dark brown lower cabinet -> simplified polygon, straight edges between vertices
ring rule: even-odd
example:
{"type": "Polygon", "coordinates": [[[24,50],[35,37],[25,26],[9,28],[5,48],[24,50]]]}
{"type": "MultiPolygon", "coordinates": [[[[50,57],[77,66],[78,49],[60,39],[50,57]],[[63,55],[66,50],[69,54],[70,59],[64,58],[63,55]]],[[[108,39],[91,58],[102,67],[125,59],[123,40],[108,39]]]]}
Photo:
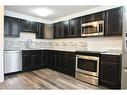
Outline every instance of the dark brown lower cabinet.
{"type": "Polygon", "coordinates": [[[22,51],[23,67],[23,71],[30,71],[39,69],[44,68],[50,68],[57,71],[61,72],[65,74],[70,75],[74,77],[75,75],[75,53],[73,52],[58,51],[50,50],[41,50],[43,51],[39,50],[24,50],[22,51]]]}
{"type": "Polygon", "coordinates": [[[121,87],[120,83],[121,81],[121,56],[117,55],[110,55],[102,54],[101,57],[101,63],[100,72],[100,76],[99,81],[100,85],[113,89],[120,89],[121,87]]]}
{"type": "Polygon", "coordinates": [[[57,51],[55,51],[51,50],[50,52],[50,50],[45,52],[47,53],[46,56],[48,58],[44,58],[46,59],[46,64],[48,64],[48,67],[54,70],[61,72],[65,74],[70,75],[74,77],[75,75],[75,53],[73,52],[57,51]]]}
{"type": "Polygon", "coordinates": [[[30,71],[43,68],[45,67],[44,60],[44,55],[42,51],[36,50],[23,50],[22,53],[22,59],[23,67],[23,71],[30,71]]]}

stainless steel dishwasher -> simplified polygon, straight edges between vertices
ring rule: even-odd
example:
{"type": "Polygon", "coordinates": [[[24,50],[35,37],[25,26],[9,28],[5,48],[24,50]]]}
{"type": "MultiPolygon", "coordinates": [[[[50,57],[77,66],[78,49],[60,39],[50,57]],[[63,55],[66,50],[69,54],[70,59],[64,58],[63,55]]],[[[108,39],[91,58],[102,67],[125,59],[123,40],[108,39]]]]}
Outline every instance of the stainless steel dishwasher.
{"type": "Polygon", "coordinates": [[[6,74],[16,72],[22,71],[22,51],[4,51],[4,73],[6,74]]]}

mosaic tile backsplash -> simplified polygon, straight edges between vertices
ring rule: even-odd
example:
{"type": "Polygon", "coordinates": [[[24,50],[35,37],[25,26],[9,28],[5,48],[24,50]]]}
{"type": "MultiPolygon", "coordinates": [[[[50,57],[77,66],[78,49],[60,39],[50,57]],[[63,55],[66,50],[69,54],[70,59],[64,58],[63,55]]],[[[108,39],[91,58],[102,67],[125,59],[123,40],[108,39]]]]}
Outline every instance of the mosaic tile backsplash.
{"type": "Polygon", "coordinates": [[[27,50],[32,49],[33,51],[33,49],[37,50],[41,49],[41,50],[45,49],[58,50],[68,51],[85,50],[97,50],[104,49],[102,50],[107,49],[117,49],[121,50],[122,48],[122,38],[120,37],[98,38],[80,38],[64,39],[57,39],[53,40],[49,39],[50,40],[46,39],[40,39],[40,40],[35,38],[35,34],[33,33],[20,33],[20,38],[4,38],[4,50],[27,50]]]}

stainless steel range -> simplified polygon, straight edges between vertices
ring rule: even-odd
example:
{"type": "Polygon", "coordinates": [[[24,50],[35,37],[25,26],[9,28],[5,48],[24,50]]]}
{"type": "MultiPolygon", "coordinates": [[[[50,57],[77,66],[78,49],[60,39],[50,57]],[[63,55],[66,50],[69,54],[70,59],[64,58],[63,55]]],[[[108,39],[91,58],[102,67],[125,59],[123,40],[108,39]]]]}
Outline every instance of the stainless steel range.
{"type": "Polygon", "coordinates": [[[76,55],[76,78],[80,80],[94,85],[98,85],[99,68],[100,58],[100,52],[90,52],[92,51],[88,52],[88,51],[86,52],[77,52],[76,55]]]}

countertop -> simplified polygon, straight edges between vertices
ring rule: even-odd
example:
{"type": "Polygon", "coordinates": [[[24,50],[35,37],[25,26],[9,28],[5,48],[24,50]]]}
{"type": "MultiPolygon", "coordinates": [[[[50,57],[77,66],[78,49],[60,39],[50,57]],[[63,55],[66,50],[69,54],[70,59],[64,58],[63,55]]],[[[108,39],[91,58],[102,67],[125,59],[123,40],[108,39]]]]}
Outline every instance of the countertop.
{"type": "Polygon", "coordinates": [[[121,55],[122,54],[122,50],[107,50],[106,52],[102,52],[101,54],[105,54],[114,55],[121,55]]]}
{"type": "MultiPolygon", "coordinates": [[[[108,49],[110,50],[106,50],[102,51],[103,50],[99,51],[96,52],[100,52],[102,54],[117,55],[121,55],[122,54],[122,50],[108,49]]],[[[25,50],[50,50],[59,51],[72,52],[77,52],[77,50],[69,50],[55,49],[22,49],[25,50]]],[[[89,49],[88,51],[86,50],[82,51],[79,52],[93,52],[93,50],[90,51],[89,49]]],[[[3,50],[6,51],[23,51],[21,50],[3,50]]],[[[79,50],[78,49],[78,51],[79,51],[79,50]]]]}

